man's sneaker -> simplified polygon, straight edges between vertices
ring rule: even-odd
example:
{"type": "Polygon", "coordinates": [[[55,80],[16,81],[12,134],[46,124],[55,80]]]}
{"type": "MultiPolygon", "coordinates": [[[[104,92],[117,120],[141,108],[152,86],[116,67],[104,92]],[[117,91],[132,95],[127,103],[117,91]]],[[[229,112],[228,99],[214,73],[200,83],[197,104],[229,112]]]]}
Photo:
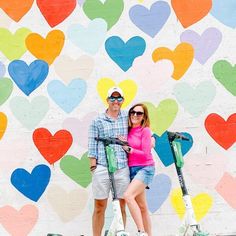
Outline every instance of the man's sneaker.
{"type": "Polygon", "coordinates": [[[148,236],[148,234],[144,232],[137,232],[136,236],[148,236]]]}

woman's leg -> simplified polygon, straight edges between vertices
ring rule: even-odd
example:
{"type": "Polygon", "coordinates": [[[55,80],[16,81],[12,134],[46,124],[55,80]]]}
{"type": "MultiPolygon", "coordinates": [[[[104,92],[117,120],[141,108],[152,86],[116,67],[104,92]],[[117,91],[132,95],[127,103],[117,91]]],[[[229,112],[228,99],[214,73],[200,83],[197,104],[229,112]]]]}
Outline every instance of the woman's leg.
{"type": "Polygon", "coordinates": [[[151,225],[151,221],[150,216],[148,210],[148,208],[146,198],[146,194],[144,190],[143,192],[136,197],[136,201],[139,206],[139,209],[140,207],[143,222],[145,231],[148,235],[148,236],[152,236],[151,225]]]}
{"type": "Polygon", "coordinates": [[[145,191],[145,187],[146,187],[143,182],[139,180],[133,179],[131,183],[129,185],[125,193],[124,194],[124,198],[127,204],[134,221],[139,231],[144,231],[144,223],[143,223],[141,211],[138,204],[137,203],[135,198],[143,192],[145,191]]]}

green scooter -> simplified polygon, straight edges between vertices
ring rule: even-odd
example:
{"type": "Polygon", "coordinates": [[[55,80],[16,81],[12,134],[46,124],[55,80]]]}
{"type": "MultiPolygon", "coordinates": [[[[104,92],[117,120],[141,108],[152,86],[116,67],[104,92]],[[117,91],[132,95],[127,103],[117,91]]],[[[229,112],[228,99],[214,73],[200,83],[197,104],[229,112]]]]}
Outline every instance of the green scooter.
{"type": "Polygon", "coordinates": [[[184,164],[184,162],[181,149],[181,143],[177,141],[180,140],[190,141],[189,138],[188,138],[177,132],[171,132],[167,131],[168,140],[170,144],[171,150],[174,158],[174,162],[176,169],[180,186],[181,188],[182,193],[186,211],[183,222],[179,229],[178,234],[175,236],[207,236],[210,234],[205,232],[201,231],[200,226],[197,222],[195,218],[194,212],[191,200],[191,198],[186,187],[182,171],[182,168],[184,164]]]}

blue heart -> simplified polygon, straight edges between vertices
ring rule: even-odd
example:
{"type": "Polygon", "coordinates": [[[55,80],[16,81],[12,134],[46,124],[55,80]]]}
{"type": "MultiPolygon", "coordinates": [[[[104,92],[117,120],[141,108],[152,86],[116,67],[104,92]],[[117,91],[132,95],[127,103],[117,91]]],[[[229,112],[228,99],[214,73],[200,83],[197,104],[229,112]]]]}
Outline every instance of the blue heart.
{"type": "Polygon", "coordinates": [[[163,1],[158,1],[154,3],[153,3],[149,11],[146,7],[145,7],[141,5],[136,5],[131,8],[129,12],[129,15],[132,22],[139,28],[144,32],[150,36],[153,37],[158,33],[166,22],[171,12],[170,7],[168,3],[163,1]]]}
{"type": "Polygon", "coordinates": [[[70,82],[68,86],[65,86],[62,82],[58,80],[54,80],[49,83],[47,89],[50,96],[58,106],[62,108],[65,112],[69,113],[81,102],[84,97],[86,93],[87,87],[87,85],[85,81],[81,79],[75,79],[70,82]]]}
{"type": "MultiPolygon", "coordinates": [[[[155,145],[154,149],[162,162],[166,167],[174,163],[174,159],[173,155],[171,151],[170,145],[168,141],[168,139],[167,132],[166,132],[159,136],[155,134],[153,135],[155,139],[155,145]]],[[[181,148],[183,156],[189,151],[193,144],[193,140],[191,135],[187,133],[183,132],[180,133],[190,139],[190,141],[177,140],[181,143],[181,148]]]]}
{"type": "Polygon", "coordinates": [[[150,189],[146,190],[147,202],[149,211],[153,213],[160,208],[163,203],[167,198],[170,192],[171,186],[171,180],[168,175],[163,174],[159,174],[154,177],[153,181],[149,186],[150,189]]]}
{"type": "Polygon", "coordinates": [[[9,74],[14,81],[17,85],[27,96],[38,87],[39,87],[46,78],[47,77],[49,68],[47,63],[45,61],[41,60],[36,60],[34,61],[28,66],[24,61],[20,60],[14,60],[9,64],[8,69],[9,74]]]}
{"type": "Polygon", "coordinates": [[[211,14],[217,19],[225,25],[231,27],[231,28],[235,28],[236,26],[236,16],[235,12],[236,6],[236,1],[234,0],[223,0],[225,1],[219,0],[213,0],[211,14]]]}
{"type": "Polygon", "coordinates": [[[49,182],[51,174],[50,168],[48,166],[41,164],[43,165],[39,165],[34,168],[31,174],[26,171],[25,169],[19,168],[13,171],[12,175],[11,176],[11,182],[14,187],[25,196],[30,199],[36,202],[37,202],[45,190],[49,182]]]}
{"type": "Polygon", "coordinates": [[[138,36],[137,36],[130,38],[125,44],[123,41],[120,37],[116,36],[112,36],[107,39],[105,43],[105,48],[107,52],[110,57],[123,71],[127,71],[132,65],[136,57],[141,56],[144,52],[146,47],[146,43],[144,39],[138,36]]]}

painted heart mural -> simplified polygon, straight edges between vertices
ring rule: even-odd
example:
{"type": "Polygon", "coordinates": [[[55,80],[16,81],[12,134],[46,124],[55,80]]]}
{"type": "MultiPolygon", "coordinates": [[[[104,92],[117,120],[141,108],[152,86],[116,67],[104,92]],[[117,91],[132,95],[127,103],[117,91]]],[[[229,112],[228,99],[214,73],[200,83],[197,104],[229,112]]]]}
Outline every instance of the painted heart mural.
{"type": "Polygon", "coordinates": [[[66,0],[68,1],[60,0],[37,0],[36,2],[39,9],[47,22],[51,27],[55,27],[56,26],[62,22],[68,17],[69,17],[75,8],[76,6],[76,0],[66,0]]]}
{"type": "Polygon", "coordinates": [[[37,202],[40,198],[44,192],[50,180],[51,174],[50,168],[48,166],[44,165],[39,165],[35,167],[34,168],[31,173],[30,173],[26,170],[22,168],[18,168],[14,170],[11,176],[11,182],[14,187],[21,193],[25,196],[33,201],[37,202]]]}
{"type": "Polygon", "coordinates": [[[51,133],[48,129],[44,128],[39,128],[33,131],[33,141],[35,145],[43,157],[47,160],[49,164],[53,164],[57,161],[63,157],[63,156],[68,150],[72,144],[73,140],[72,135],[66,130],[58,130],[53,136],[51,133]]]}
{"type": "Polygon", "coordinates": [[[156,62],[164,59],[172,61],[173,65],[174,65],[174,69],[172,77],[176,80],[178,80],[185,74],[187,70],[190,66],[193,60],[194,54],[194,50],[191,44],[187,43],[180,43],[175,49],[174,51],[164,47],[161,47],[154,50],[152,54],[153,61],[156,62]]]}
{"type": "Polygon", "coordinates": [[[28,204],[23,206],[19,209],[20,210],[14,208],[14,207],[7,205],[0,208],[0,223],[9,234],[10,235],[29,235],[35,226],[38,220],[39,216],[39,212],[37,207],[33,205],[28,204]]]}
{"type": "Polygon", "coordinates": [[[184,28],[186,28],[199,21],[208,14],[212,7],[212,0],[199,0],[201,1],[195,0],[191,1],[185,0],[172,0],[171,3],[177,17],[184,28]]]}
{"type": "Polygon", "coordinates": [[[173,122],[177,114],[178,110],[178,106],[175,100],[171,99],[164,99],[166,100],[162,100],[158,105],[158,106],[153,105],[152,103],[146,102],[145,103],[148,108],[149,112],[151,127],[152,131],[158,135],[161,136],[169,127],[173,122]]]}
{"type": "MultiPolygon", "coordinates": [[[[165,132],[160,136],[153,134],[154,139],[155,137],[155,145],[154,149],[158,155],[158,156],[163,164],[166,167],[174,163],[174,159],[169,142],[167,132],[165,132]]],[[[181,149],[183,156],[184,157],[191,148],[193,144],[193,140],[191,135],[185,132],[181,132],[181,134],[182,134],[190,140],[191,141],[179,140],[178,141],[181,145],[181,149]]]]}
{"type": "Polygon", "coordinates": [[[59,80],[54,80],[49,83],[47,89],[49,96],[54,100],[56,104],[66,112],[69,113],[73,111],[79,104],[83,99],[86,93],[87,89],[87,85],[85,81],[81,79],[74,79],[66,86],[59,80]]]}
{"type": "Polygon", "coordinates": [[[144,53],[146,46],[145,40],[141,37],[137,36],[131,38],[125,43],[120,37],[116,36],[112,36],[107,39],[105,43],[105,48],[107,52],[110,57],[123,71],[127,71],[132,65],[136,57],[140,56],[144,53]]]}
{"type": "Polygon", "coordinates": [[[25,40],[27,36],[31,33],[30,29],[26,28],[19,28],[14,34],[6,28],[0,28],[0,50],[5,56],[7,58],[10,60],[15,60],[19,59],[26,53],[27,49],[25,44],[25,40]]]}
{"type": "Polygon", "coordinates": [[[150,10],[145,7],[141,5],[136,5],[130,8],[129,13],[130,18],[133,23],[144,32],[150,36],[153,37],[160,31],[168,19],[168,18],[170,14],[170,7],[167,2],[162,1],[158,1],[156,2],[155,2],[151,5],[150,10]]]}
{"type": "Polygon", "coordinates": [[[208,115],[205,121],[205,127],[208,133],[215,141],[217,143],[222,147],[227,150],[228,149],[236,142],[236,113],[233,114],[229,116],[226,120],[219,115],[215,113],[211,113],[213,114],[208,115]]]}
{"type": "Polygon", "coordinates": [[[107,22],[108,28],[109,29],[118,21],[122,13],[124,8],[124,4],[123,0],[107,0],[104,2],[99,1],[101,0],[86,0],[83,5],[83,10],[87,17],[92,20],[97,18],[101,18],[105,20],[107,22]]]}
{"type": "Polygon", "coordinates": [[[49,69],[47,63],[41,60],[36,60],[32,62],[29,66],[24,61],[20,60],[15,60],[10,63],[8,67],[8,71],[10,75],[13,80],[23,93],[27,95],[28,96],[36,89],[41,85],[46,78],[48,74],[49,69]]]}
{"type": "Polygon", "coordinates": [[[69,155],[64,156],[61,160],[60,163],[60,167],[63,172],[70,178],[74,181],[81,186],[85,188],[91,183],[91,177],[92,179],[91,173],[89,168],[90,164],[89,160],[87,156],[87,153],[84,153],[80,159],[79,159],[73,156],[69,155]]]}

